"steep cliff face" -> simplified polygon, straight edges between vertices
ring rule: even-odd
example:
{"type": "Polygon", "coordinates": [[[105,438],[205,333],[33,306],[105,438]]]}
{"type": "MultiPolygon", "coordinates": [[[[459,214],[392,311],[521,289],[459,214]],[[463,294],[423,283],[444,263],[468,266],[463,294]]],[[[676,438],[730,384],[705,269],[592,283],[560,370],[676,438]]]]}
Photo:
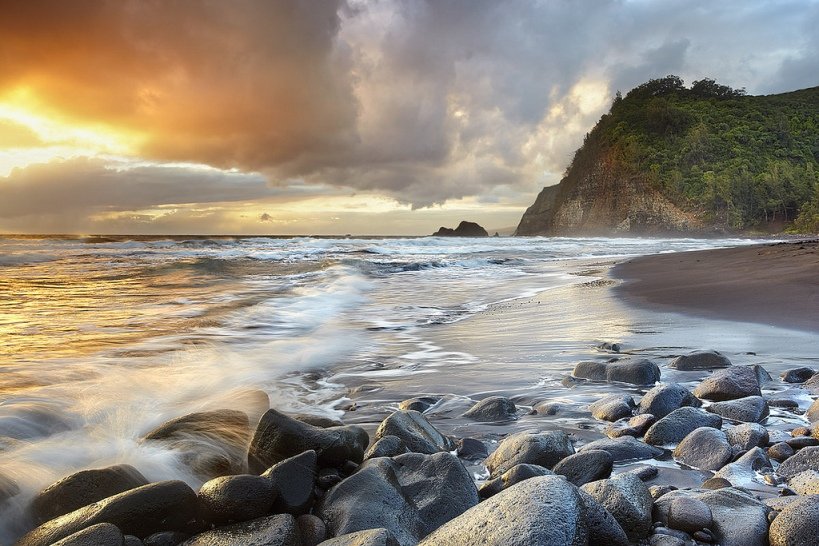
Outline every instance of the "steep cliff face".
{"type": "Polygon", "coordinates": [[[624,97],[617,95],[608,114],[603,115],[576,152],[560,184],[543,189],[532,206],[526,210],[515,233],[519,235],[578,235],[740,232],[750,230],[776,231],[785,228],[810,233],[819,227],[819,87],[768,96],[749,96],[708,79],[696,81],[687,89],[679,77],[669,76],[637,86],[624,97]]]}
{"type": "Polygon", "coordinates": [[[701,231],[706,227],[692,212],[683,210],[676,206],[658,191],[642,181],[639,176],[627,174],[602,153],[582,172],[577,171],[562,180],[559,185],[543,188],[534,204],[526,210],[516,231],[516,235],[602,235],[614,233],[653,234],[701,231]]]}

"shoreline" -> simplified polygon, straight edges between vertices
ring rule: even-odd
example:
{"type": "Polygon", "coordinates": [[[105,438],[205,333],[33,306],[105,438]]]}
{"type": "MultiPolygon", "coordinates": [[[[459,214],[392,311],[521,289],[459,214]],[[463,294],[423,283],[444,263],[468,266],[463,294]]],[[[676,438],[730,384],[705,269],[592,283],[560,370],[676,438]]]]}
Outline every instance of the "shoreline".
{"type": "Polygon", "coordinates": [[[742,247],[641,256],[615,265],[610,271],[610,276],[624,281],[614,288],[615,294],[630,305],[712,318],[756,323],[811,332],[819,333],[819,255],[819,239],[772,243],[742,247]]]}

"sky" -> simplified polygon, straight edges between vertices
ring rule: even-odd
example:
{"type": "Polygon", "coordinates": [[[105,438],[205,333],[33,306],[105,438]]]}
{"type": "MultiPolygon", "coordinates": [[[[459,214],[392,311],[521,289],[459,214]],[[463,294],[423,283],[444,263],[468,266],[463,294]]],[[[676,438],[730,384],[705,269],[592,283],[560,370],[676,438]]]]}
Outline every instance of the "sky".
{"type": "Polygon", "coordinates": [[[89,0],[0,0],[0,233],[267,234],[427,234],[465,219],[479,222],[490,230],[513,228],[542,187],[558,183],[572,155],[615,96],[649,79],[676,73],[688,83],[707,77],[755,95],[819,86],[819,0],[509,0],[235,0],[231,1],[89,0]]]}

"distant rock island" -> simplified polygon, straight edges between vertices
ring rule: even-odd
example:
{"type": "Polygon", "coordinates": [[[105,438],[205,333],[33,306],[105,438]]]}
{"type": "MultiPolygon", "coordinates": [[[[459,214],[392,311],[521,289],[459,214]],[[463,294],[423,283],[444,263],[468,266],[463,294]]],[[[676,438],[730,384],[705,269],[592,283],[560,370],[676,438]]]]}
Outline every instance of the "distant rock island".
{"type": "Polygon", "coordinates": [[[719,233],[747,231],[817,233],[819,223],[819,87],[768,96],[749,96],[709,79],[695,81],[689,89],[677,75],[644,82],[623,97],[618,92],[609,111],[586,136],[558,185],[544,188],[524,214],[515,235],[569,235],[719,233]]]}
{"type": "Polygon", "coordinates": [[[439,227],[441,228],[432,235],[434,236],[463,237],[488,237],[489,235],[487,231],[477,223],[466,221],[461,221],[457,228],[453,229],[445,227],[439,227]]]}

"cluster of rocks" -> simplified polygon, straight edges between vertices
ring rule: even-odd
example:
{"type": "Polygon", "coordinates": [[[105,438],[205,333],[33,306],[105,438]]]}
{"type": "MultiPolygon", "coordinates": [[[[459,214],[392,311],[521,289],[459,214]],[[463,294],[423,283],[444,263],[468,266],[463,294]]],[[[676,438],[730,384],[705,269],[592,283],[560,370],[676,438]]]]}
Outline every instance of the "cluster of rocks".
{"type": "MultiPolygon", "coordinates": [[[[254,430],[246,413],[226,409],[192,414],[167,422],[142,438],[146,442],[160,442],[183,453],[185,464],[205,482],[196,492],[183,481],[152,482],[128,464],[77,472],[44,489],[29,505],[30,516],[37,526],[18,541],[19,546],[61,545],[229,546],[248,545],[325,546],[607,544],[673,546],[707,544],[747,546],[815,544],[819,518],[819,427],[804,426],[788,434],[762,426],[770,410],[760,387],[772,378],[759,366],[736,366],[714,351],[682,356],[669,365],[678,370],[713,370],[693,391],[677,383],[660,383],[661,369],[650,360],[625,358],[576,365],[573,375],[578,379],[645,385],[648,390],[637,402],[629,395],[608,395],[588,407],[597,420],[608,421],[607,437],[576,446],[572,436],[561,430],[527,431],[507,435],[489,455],[483,442],[474,438],[453,438],[443,434],[424,416],[439,400],[427,397],[406,400],[380,424],[372,439],[364,429],[323,418],[285,415],[271,408],[262,414],[254,430]],[[618,469],[618,464],[669,456],[681,465],[707,471],[710,477],[696,489],[677,489],[670,485],[648,484],[658,475],[655,466],[618,469]],[[478,487],[462,461],[482,461],[489,475],[478,487]],[[781,496],[758,496],[756,483],[779,487],[781,496]]],[[[486,423],[516,419],[520,410],[508,398],[493,396],[479,402],[462,416],[486,423]]],[[[781,378],[787,382],[803,382],[811,389],[812,370],[791,370],[781,378]]],[[[819,401],[807,411],[808,422],[819,417],[819,401]]]]}

